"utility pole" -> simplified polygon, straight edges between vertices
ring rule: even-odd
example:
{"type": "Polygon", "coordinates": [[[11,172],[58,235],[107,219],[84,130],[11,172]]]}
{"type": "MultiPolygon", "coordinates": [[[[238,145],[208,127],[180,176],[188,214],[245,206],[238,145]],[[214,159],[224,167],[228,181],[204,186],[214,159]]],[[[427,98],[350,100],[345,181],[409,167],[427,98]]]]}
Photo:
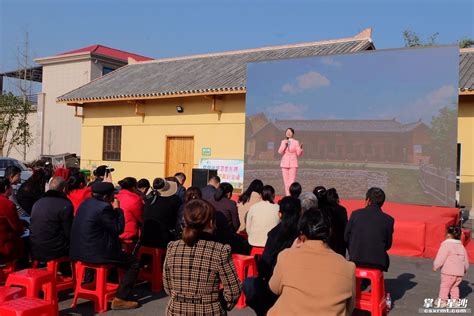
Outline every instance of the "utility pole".
{"type": "MultiPolygon", "coordinates": [[[[28,100],[27,99],[27,93],[28,89],[27,84],[28,60],[28,32],[26,32],[25,34],[25,38],[24,69],[24,77],[23,84],[24,82],[23,91],[24,91],[23,100],[24,101],[23,108],[24,116],[27,117],[29,113],[27,113],[27,112],[29,108],[27,105],[28,100]]],[[[26,127],[25,125],[23,132],[23,161],[26,161],[27,149],[27,140],[26,131],[26,127]]]]}
{"type": "Polygon", "coordinates": [[[22,99],[22,104],[19,113],[21,113],[18,119],[18,125],[17,129],[14,133],[12,140],[14,141],[14,145],[18,145],[21,149],[18,151],[22,154],[24,162],[26,160],[29,146],[30,146],[32,136],[30,131],[30,127],[28,123],[28,117],[31,111],[31,104],[28,96],[31,94],[31,84],[29,80],[30,71],[29,66],[29,33],[25,32],[24,42],[18,46],[17,58],[17,62],[19,66],[18,73],[19,81],[17,85],[17,88],[21,95],[18,96],[22,99]]]}

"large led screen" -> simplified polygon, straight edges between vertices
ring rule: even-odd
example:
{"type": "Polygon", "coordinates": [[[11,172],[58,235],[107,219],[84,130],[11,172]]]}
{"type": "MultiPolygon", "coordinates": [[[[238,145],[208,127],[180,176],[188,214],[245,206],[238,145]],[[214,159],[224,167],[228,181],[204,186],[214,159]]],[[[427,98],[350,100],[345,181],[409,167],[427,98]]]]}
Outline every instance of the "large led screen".
{"type": "Polygon", "coordinates": [[[364,199],[367,189],[374,186],[381,187],[386,193],[388,201],[411,204],[454,206],[456,193],[457,113],[459,49],[453,46],[441,47],[374,51],[341,55],[333,55],[252,63],[248,65],[246,104],[245,187],[254,179],[260,179],[266,184],[272,185],[280,196],[285,194],[285,188],[294,177],[302,186],[304,191],[312,191],[315,186],[321,185],[327,188],[336,188],[341,199],[364,199]],[[293,138],[288,129],[294,129],[293,138]]]}

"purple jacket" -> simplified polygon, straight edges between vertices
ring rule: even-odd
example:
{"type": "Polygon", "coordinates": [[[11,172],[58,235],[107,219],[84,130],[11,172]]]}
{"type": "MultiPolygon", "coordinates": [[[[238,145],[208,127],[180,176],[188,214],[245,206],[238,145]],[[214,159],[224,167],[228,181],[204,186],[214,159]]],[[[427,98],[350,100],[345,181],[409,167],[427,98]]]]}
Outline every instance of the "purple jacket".
{"type": "Polygon", "coordinates": [[[441,266],[441,273],[456,276],[464,276],[465,272],[468,270],[469,266],[468,256],[466,251],[460,240],[452,239],[446,239],[441,245],[436,257],[434,261],[434,269],[438,270],[441,266]]]}

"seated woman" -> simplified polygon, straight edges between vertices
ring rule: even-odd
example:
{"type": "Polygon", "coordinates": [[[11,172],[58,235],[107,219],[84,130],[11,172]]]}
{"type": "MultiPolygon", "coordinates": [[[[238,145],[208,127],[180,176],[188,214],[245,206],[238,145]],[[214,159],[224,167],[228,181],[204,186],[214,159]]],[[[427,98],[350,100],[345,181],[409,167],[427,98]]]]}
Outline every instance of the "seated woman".
{"type": "Polygon", "coordinates": [[[280,221],[278,213],[279,213],[279,205],[274,203],[275,191],[273,187],[269,185],[263,186],[262,195],[262,201],[254,204],[247,213],[246,224],[246,231],[248,235],[248,241],[250,245],[257,247],[265,247],[268,232],[276,226],[280,221]]]}
{"type": "Polygon", "coordinates": [[[165,248],[170,241],[176,240],[176,226],[178,214],[178,211],[182,203],[180,198],[176,195],[177,189],[177,184],[171,181],[167,181],[161,178],[156,178],[153,182],[153,188],[152,197],[146,200],[144,208],[144,223],[143,234],[141,238],[141,245],[154,248],[165,248]]]}
{"type": "Polygon", "coordinates": [[[232,258],[230,247],[214,241],[214,208],[207,202],[196,198],[185,205],[184,212],[185,227],[183,233],[182,240],[172,242],[168,244],[163,274],[164,290],[170,297],[166,312],[170,315],[226,315],[235,305],[240,297],[241,287],[232,258]],[[222,283],[222,290],[219,289],[222,283]]]}
{"type": "Polygon", "coordinates": [[[74,208],[74,216],[77,210],[82,202],[86,199],[92,196],[92,192],[91,187],[87,187],[87,182],[85,177],[82,172],[76,172],[71,175],[67,181],[66,192],[67,196],[72,203],[74,208]]]}
{"type": "Polygon", "coordinates": [[[138,193],[142,198],[145,201],[149,196],[151,188],[150,182],[145,178],[139,179],[137,183],[138,193]]]}
{"type": "Polygon", "coordinates": [[[202,194],[201,190],[197,187],[189,187],[186,191],[184,197],[184,204],[181,205],[178,211],[176,230],[178,239],[181,239],[183,230],[184,228],[184,208],[186,204],[193,200],[198,199],[202,199],[202,194]]]}
{"type": "Polygon", "coordinates": [[[127,177],[117,183],[121,186],[121,189],[116,196],[120,203],[120,208],[124,211],[125,225],[124,232],[119,236],[123,244],[127,244],[127,250],[132,250],[138,240],[139,234],[139,230],[143,222],[143,205],[144,203],[139,193],[137,186],[137,180],[132,177],[127,177]]]}
{"type": "Polygon", "coordinates": [[[231,199],[233,191],[233,187],[230,183],[224,182],[219,184],[219,186],[215,193],[213,198],[208,201],[214,206],[216,211],[222,213],[225,217],[228,223],[229,227],[235,232],[240,228],[240,222],[237,207],[235,202],[231,199]]]}
{"type": "Polygon", "coordinates": [[[30,216],[31,214],[32,207],[36,201],[40,199],[45,193],[46,179],[46,174],[44,170],[40,168],[33,170],[33,175],[21,185],[17,192],[16,199],[18,204],[24,212],[26,212],[27,216],[30,216]]]}
{"type": "Polygon", "coordinates": [[[228,222],[224,214],[216,211],[215,214],[215,224],[216,228],[215,231],[215,235],[216,241],[226,245],[229,245],[233,254],[249,255],[252,248],[245,237],[235,232],[228,222]]]}
{"type": "Polygon", "coordinates": [[[327,202],[327,206],[330,212],[331,228],[331,237],[329,243],[331,249],[345,257],[346,253],[346,244],[344,240],[344,234],[348,221],[348,217],[346,208],[341,205],[339,200],[339,196],[335,188],[332,188],[327,190],[326,198],[327,202]]]}
{"type": "Polygon", "coordinates": [[[245,232],[246,230],[245,223],[245,219],[249,210],[254,204],[259,202],[262,200],[261,196],[264,184],[261,180],[255,179],[250,183],[248,187],[239,197],[237,205],[240,223],[239,232],[245,232]]]}
{"type": "Polygon", "coordinates": [[[290,195],[291,196],[295,198],[299,198],[302,192],[302,188],[300,183],[298,182],[294,182],[290,185],[289,189],[290,195]]]}
{"type": "Polygon", "coordinates": [[[283,251],[278,256],[277,263],[269,283],[271,291],[280,297],[269,311],[267,315],[351,315],[354,307],[355,299],[355,265],[334,252],[328,245],[331,225],[327,216],[324,212],[313,208],[304,213],[298,225],[299,236],[291,248],[283,251]]]}
{"type": "Polygon", "coordinates": [[[21,238],[24,232],[23,226],[21,222],[14,203],[9,200],[12,190],[9,180],[2,177],[0,180],[0,264],[4,264],[21,257],[23,253],[23,242],[21,238]]]}
{"type": "Polygon", "coordinates": [[[258,277],[251,277],[244,280],[243,288],[246,298],[246,304],[255,311],[257,315],[265,315],[271,306],[275,303],[277,296],[270,291],[268,283],[273,273],[273,270],[276,264],[278,254],[283,250],[290,247],[298,235],[297,227],[301,209],[300,200],[289,196],[283,198],[279,203],[280,209],[279,211],[280,223],[269,232],[264,251],[257,264],[258,273],[258,277]]]}

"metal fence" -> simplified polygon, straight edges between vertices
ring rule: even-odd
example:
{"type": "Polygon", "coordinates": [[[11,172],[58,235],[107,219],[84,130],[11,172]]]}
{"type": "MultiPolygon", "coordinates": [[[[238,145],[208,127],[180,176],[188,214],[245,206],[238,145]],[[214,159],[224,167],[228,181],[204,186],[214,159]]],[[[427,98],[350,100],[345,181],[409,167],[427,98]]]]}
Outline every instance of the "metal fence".
{"type": "Polygon", "coordinates": [[[420,182],[425,192],[445,205],[453,207],[456,205],[456,173],[450,170],[446,169],[440,169],[430,165],[422,165],[420,168],[420,182]]]}

